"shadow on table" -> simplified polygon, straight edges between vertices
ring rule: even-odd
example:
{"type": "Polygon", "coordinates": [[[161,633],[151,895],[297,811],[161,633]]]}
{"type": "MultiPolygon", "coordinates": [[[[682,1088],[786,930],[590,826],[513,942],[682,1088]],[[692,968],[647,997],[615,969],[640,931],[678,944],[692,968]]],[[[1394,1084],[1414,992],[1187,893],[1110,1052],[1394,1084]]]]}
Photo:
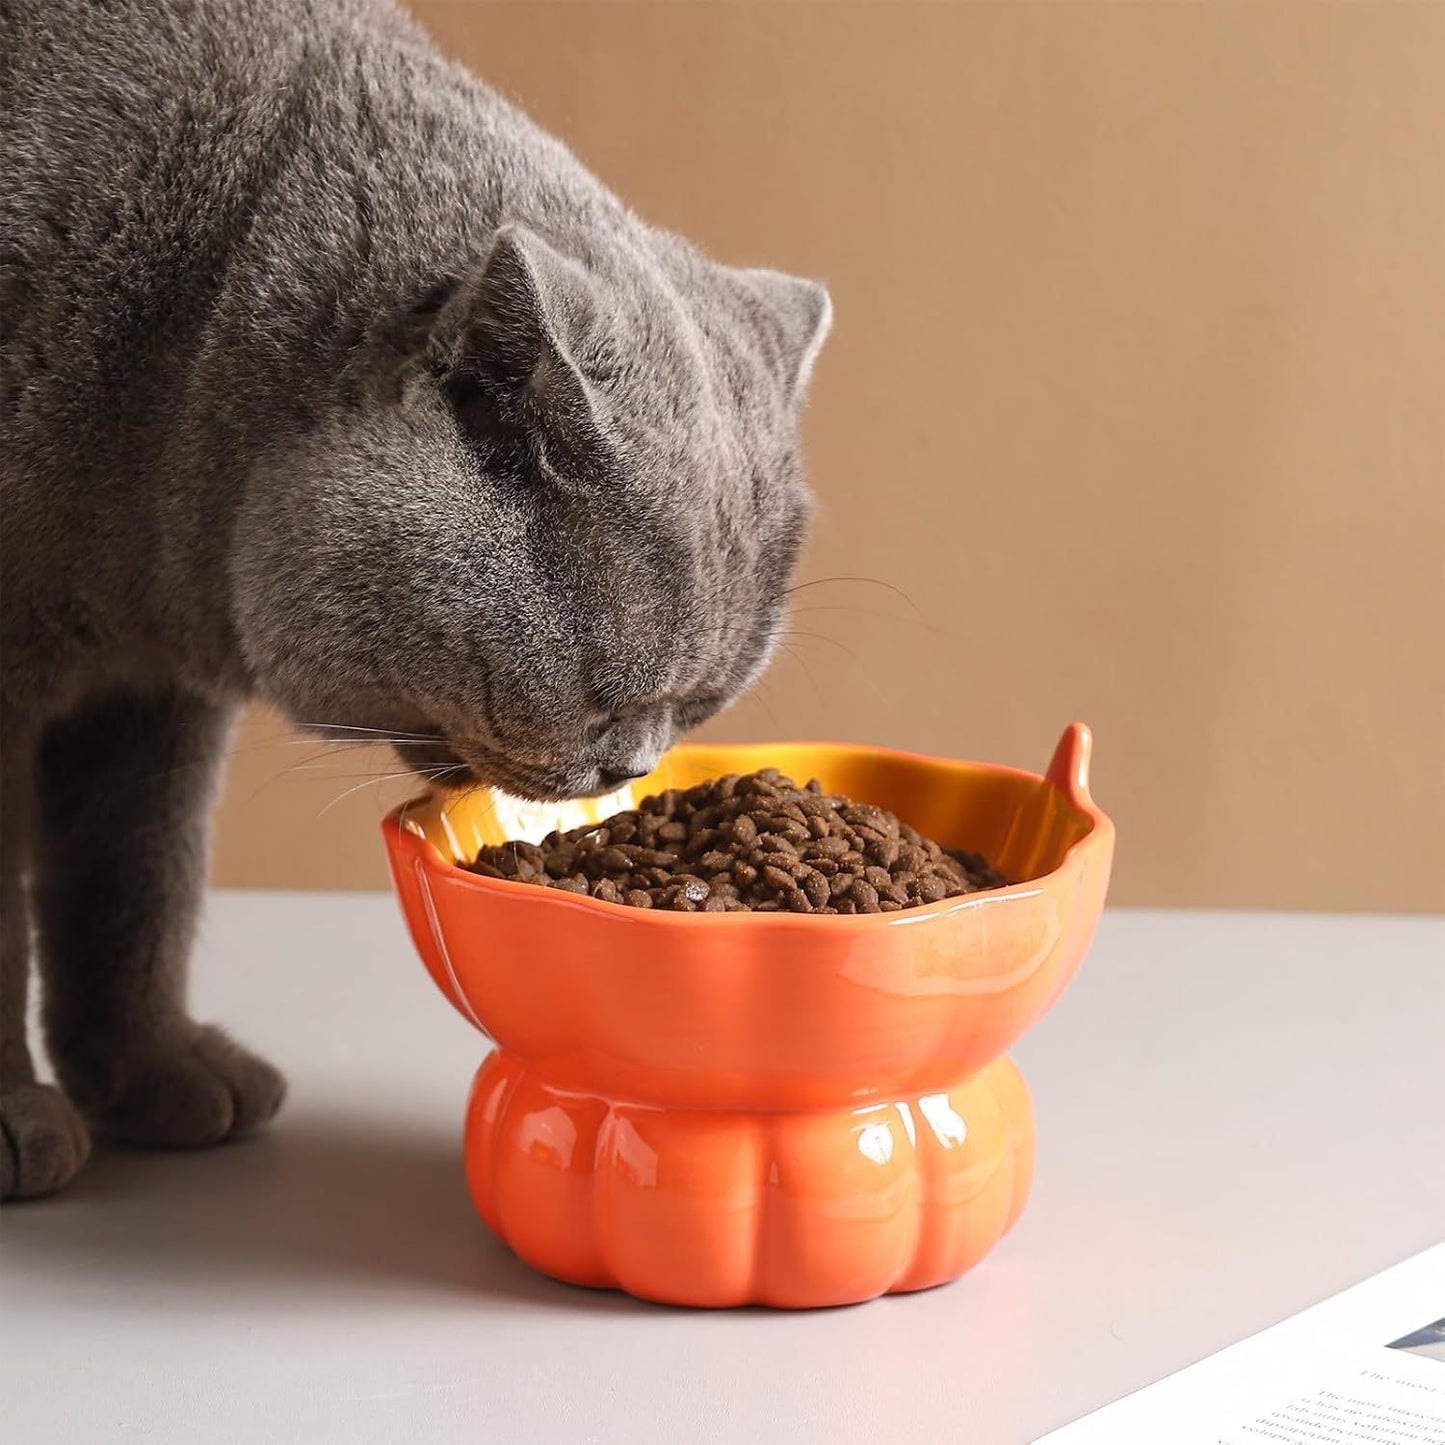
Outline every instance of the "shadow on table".
{"type": "Polygon", "coordinates": [[[98,1141],[94,1156],[70,1190],[56,1199],[6,1210],[6,1241],[33,1271],[54,1267],[58,1278],[156,1292],[235,1289],[237,1295],[294,1290],[299,1304],[320,1285],[374,1295],[378,1289],[478,1297],[523,1308],[618,1312],[652,1308],[612,1292],[571,1288],[536,1275],[495,1241],[475,1213],[464,1184],[459,1140],[454,1131],[422,1131],[396,1121],[363,1121],[315,1115],[283,1118],[265,1134],[216,1149],[191,1152],[134,1150],[98,1141]]]}

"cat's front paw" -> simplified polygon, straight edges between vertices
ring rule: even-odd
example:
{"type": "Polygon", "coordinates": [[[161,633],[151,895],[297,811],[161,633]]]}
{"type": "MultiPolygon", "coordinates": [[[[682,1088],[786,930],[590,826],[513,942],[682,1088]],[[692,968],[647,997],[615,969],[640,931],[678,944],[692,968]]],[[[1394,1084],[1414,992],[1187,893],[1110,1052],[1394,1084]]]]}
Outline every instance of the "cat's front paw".
{"type": "Polygon", "coordinates": [[[58,1191],[80,1170],[90,1152],[90,1136],[82,1117],[66,1096],[51,1085],[28,1083],[0,1093],[0,1201],[39,1197],[58,1191]]]}
{"type": "Polygon", "coordinates": [[[133,1144],[197,1148],[217,1143],[262,1126],[277,1112],[285,1095],[285,1081],[278,1071],[212,1026],[197,1026],[180,1040],[128,1062],[116,1092],[103,1107],[90,1111],[94,1124],[108,1134],[133,1144]]]}

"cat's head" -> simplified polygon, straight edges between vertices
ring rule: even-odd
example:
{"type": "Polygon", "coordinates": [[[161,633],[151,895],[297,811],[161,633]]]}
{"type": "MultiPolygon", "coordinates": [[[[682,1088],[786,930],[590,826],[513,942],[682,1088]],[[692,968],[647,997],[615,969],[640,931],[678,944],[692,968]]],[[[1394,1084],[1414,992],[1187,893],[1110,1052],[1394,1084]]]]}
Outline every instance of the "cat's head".
{"type": "Polygon", "coordinates": [[[650,231],[577,260],[523,227],[506,226],[483,263],[443,282],[356,341],[341,394],[304,439],[277,445],[243,511],[232,578],[243,647],[262,690],[297,721],[388,731],[411,766],[541,799],[607,791],[650,769],[675,738],[726,705],[758,675],[773,648],[809,508],[797,454],[797,419],[810,368],[829,326],[830,306],[822,287],[777,273],[715,266],[677,239],[650,231]]]}

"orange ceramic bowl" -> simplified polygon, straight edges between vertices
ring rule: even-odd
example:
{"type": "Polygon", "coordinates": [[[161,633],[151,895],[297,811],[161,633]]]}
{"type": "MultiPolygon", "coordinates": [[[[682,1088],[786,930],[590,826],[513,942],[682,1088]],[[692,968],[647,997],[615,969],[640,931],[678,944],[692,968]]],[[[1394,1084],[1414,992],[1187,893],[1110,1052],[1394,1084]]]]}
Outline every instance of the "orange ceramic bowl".
{"type": "MultiPolygon", "coordinates": [[[[635,796],[767,766],[890,810],[944,845],[981,852],[1018,882],[1007,888],[884,915],[679,914],[635,909],[466,872],[456,864],[507,833],[490,795],[428,795],[395,811],[384,824],[394,880],[415,945],[441,992],[499,1046],[479,1069],[467,1118],[467,1179],[484,1220],[522,1258],[555,1277],[687,1305],[827,1306],[945,1282],[977,1262],[1018,1217],[1032,1172],[1033,1128],[1027,1090],[1004,1052],[1056,999],[1085,953],[1105,900],[1114,829],[1088,796],[1089,731],[1076,724],[1064,734],[1047,775],[852,745],[682,746],[632,789],[635,796]]],[[[565,826],[601,815],[596,806],[548,820],[565,826]]]]}

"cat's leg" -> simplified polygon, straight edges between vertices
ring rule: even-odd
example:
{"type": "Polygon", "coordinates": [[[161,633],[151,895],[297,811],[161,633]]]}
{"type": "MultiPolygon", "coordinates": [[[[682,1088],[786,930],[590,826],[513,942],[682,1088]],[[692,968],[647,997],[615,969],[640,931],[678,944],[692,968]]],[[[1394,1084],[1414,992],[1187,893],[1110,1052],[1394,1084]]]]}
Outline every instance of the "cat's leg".
{"type": "Polygon", "coordinates": [[[25,876],[31,838],[34,756],[33,731],[8,710],[0,714],[0,1200],[41,1196],[59,1189],[78,1171],[89,1153],[89,1134],[76,1109],[59,1090],[36,1081],[27,1035],[26,1011],[30,957],[30,928],[25,876]]]}
{"type": "Polygon", "coordinates": [[[206,876],[209,817],[232,720],[231,710],[176,690],[147,695],[113,692],[49,726],[40,743],[35,905],[46,985],[43,1014],[52,1062],[69,1095],[99,1128],[135,1143],[186,1146],[211,1144],[266,1122],[281,1104],[285,1082],[270,1065],[241,1048],[215,1027],[196,1024],[185,1011],[187,964],[206,876]]]}

